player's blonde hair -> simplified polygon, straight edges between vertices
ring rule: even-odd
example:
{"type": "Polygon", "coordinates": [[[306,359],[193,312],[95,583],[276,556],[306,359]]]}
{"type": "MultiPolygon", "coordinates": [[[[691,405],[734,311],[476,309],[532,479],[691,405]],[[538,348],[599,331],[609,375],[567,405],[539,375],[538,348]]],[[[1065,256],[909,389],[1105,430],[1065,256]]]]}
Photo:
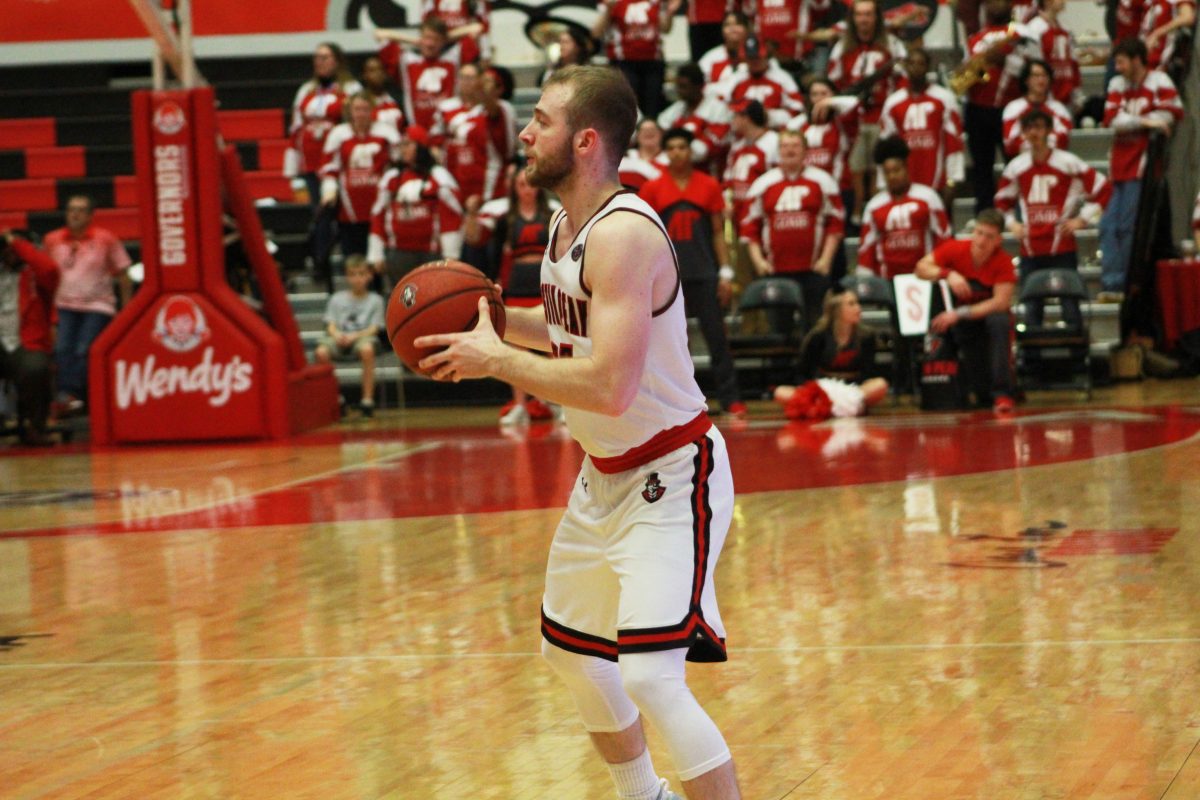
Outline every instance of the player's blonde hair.
{"type": "Polygon", "coordinates": [[[567,122],[573,132],[591,128],[596,130],[604,144],[606,153],[613,168],[618,166],[637,124],[637,98],[623,74],[613,67],[596,65],[573,65],[554,71],[546,81],[543,88],[559,84],[570,87],[572,91],[566,102],[567,122]]]}

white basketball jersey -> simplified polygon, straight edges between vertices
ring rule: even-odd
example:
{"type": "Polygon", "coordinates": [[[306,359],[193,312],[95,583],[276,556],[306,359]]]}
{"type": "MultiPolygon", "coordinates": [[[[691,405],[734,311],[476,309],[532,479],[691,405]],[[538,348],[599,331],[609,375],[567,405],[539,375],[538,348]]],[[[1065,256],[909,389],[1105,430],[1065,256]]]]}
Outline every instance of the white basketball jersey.
{"type": "MultiPolygon", "coordinates": [[[[589,455],[606,458],[617,456],[644,443],[662,431],[690,422],[706,409],[705,399],[697,384],[688,344],[684,303],[677,276],[675,293],[665,308],[655,309],[649,333],[649,344],[635,399],[627,410],[617,417],[566,407],[565,420],[572,435],[589,455]]],[[[590,293],[583,288],[587,238],[596,222],[616,212],[635,213],[650,219],[662,232],[669,248],[672,244],[658,215],[644,200],[629,192],[615,193],[578,231],[560,260],[553,260],[564,212],[559,213],[551,225],[550,240],[541,268],[541,289],[549,335],[555,357],[589,357],[592,353],[590,293]]]]}

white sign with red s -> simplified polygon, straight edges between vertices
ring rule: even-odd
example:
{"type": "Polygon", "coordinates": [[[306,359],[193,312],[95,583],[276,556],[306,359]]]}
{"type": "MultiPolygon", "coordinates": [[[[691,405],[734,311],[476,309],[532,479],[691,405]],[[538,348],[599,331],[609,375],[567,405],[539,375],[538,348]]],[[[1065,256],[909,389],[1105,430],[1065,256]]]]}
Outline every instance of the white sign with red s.
{"type": "Polygon", "coordinates": [[[911,274],[894,276],[893,281],[896,300],[900,334],[904,336],[922,335],[928,331],[930,318],[932,295],[932,283],[911,274]]]}

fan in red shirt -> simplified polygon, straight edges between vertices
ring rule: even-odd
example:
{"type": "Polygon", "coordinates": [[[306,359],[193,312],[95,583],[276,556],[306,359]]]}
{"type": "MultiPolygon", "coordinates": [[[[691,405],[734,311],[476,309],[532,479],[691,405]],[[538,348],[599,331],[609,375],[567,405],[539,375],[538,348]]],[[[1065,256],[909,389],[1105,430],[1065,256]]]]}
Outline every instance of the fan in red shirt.
{"type": "Polygon", "coordinates": [[[722,44],[713,47],[696,60],[704,73],[708,94],[714,94],[720,82],[743,61],[743,46],[750,33],[750,23],[747,15],[738,10],[730,10],[723,15],[721,26],[722,44]]]}
{"type": "Polygon", "coordinates": [[[440,18],[450,30],[469,27],[473,30],[478,27],[478,32],[464,37],[461,41],[463,63],[472,63],[478,61],[490,61],[492,57],[491,41],[488,33],[489,27],[490,8],[488,0],[421,0],[421,19],[440,18]]]}
{"type": "Polygon", "coordinates": [[[373,106],[372,119],[377,122],[381,122],[391,125],[399,135],[403,133],[407,125],[403,110],[388,90],[388,74],[381,58],[377,54],[364,59],[361,75],[361,81],[363,88],[370,96],[373,106]]]}
{"type": "Polygon", "coordinates": [[[733,274],[724,237],[724,202],[720,185],[714,178],[694,168],[692,161],[693,134],[685,128],[677,127],[667,131],[663,138],[668,161],[667,169],[662,176],[643,185],[638,193],[661,217],[676,251],[686,314],[697,319],[710,352],[717,399],[725,412],[744,417],[745,407],[740,400],[736,376],[726,336],[721,308],[728,305],[732,297],[733,274]]]}
{"type": "Polygon", "coordinates": [[[352,96],[348,103],[350,120],[335,127],[326,138],[324,164],[321,169],[322,183],[321,199],[323,204],[338,209],[338,234],[343,254],[366,254],[372,209],[378,194],[379,182],[391,161],[398,155],[400,137],[389,123],[372,121],[373,111],[370,97],[365,91],[352,96]]]}
{"type": "MultiPolygon", "coordinates": [[[[1033,110],[1021,120],[1023,135],[1030,149],[1013,159],[1003,171],[995,201],[996,208],[1006,214],[1009,229],[1021,242],[1021,267],[1022,279],[1035,270],[1055,268],[1078,269],[1075,233],[1088,225],[1096,223],[1111,195],[1111,186],[1105,178],[1072,153],[1055,148],[1050,139],[1051,117],[1043,111],[1033,110]]],[[[1063,298],[1063,318],[1074,327],[1082,323],[1078,301],[1063,298]]],[[[1043,306],[1039,299],[1026,302],[1027,319],[1035,326],[1042,326],[1043,306]]]]}
{"type": "MultiPolygon", "coordinates": [[[[930,331],[948,335],[956,345],[963,361],[969,389],[973,390],[977,404],[985,407],[990,404],[998,414],[1013,411],[1013,380],[1010,362],[1010,344],[1012,332],[1011,312],[1016,276],[1011,257],[1002,247],[1002,237],[1005,221],[1001,213],[989,207],[978,215],[970,239],[945,241],[918,262],[915,273],[918,277],[931,281],[946,280],[957,306],[938,313],[930,322],[930,331]]],[[[939,301],[935,292],[935,308],[939,301]]]]}
{"type": "Polygon", "coordinates": [[[929,56],[922,48],[911,47],[904,63],[909,85],[892,93],[884,104],[881,116],[880,137],[900,136],[909,147],[908,169],[913,181],[929,187],[945,196],[950,185],[962,182],[964,175],[963,153],[964,149],[962,121],[956,98],[945,88],[928,82],[929,56]]]}
{"type": "Polygon", "coordinates": [[[815,167],[805,166],[805,139],[800,132],[787,130],[780,133],[779,165],[756,180],[749,192],[750,210],[740,229],[741,235],[747,239],[750,259],[758,275],[782,275],[796,280],[802,288],[807,320],[811,323],[820,316],[825,293],[829,287],[829,278],[836,251],[841,244],[844,227],[844,212],[837,184],[829,174],[815,167]]]}
{"type": "Polygon", "coordinates": [[[451,29],[438,17],[428,17],[422,22],[417,36],[398,30],[376,29],[374,37],[384,43],[379,55],[393,80],[401,87],[406,118],[412,123],[429,130],[433,127],[435,114],[440,102],[451,97],[455,91],[457,69],[465,62],[458,40],[480,32],[483,25],[473,23],[451,29]]]}
{"type": "Polygon", "coordinates": [[[458,258],[461,253],[462,240],[460,231],[463,213],[458,185],[448,171],[435,163],[429,147],[429,133],[414,124],[409,127],[401,148],[401,164],[391,169],[383,176],[372,216],[372,224],[368,247],[368,260],[377,272],[387,272],[391,285],[420,265],[441,258],[458,258]]]}
{"type": "Polygon", "coordinates": [[[22,422],[22,442],[29,445],[48,444],[45,432],[51,397],[51,376],[52,326],[55,320],[54,298],[59,282],[59,269],[54,260],[27,241],[8,231],[0,232],[0,378],[12,381],[17,390],[18,415],[22,422]]]}
{"type": "Polygon", "coordinates": [[[1066,0],[1040,0],[1041,12],[1026,25],[1030,35],[1038,44],[1044,60],[1049,64],[1052,76],[1051,95],[1066,107],[1075,109],[1082,105],[1083,99],[1081,88],[1082,76],[1078,61],[1075,56],[1075,43],[1073,34],[1063,26],[1059,18],[1066,5],[1066,0]]]}
{"type": "Polygon", "coordinates": [[[890,67],[905,58],[906,52],[902,42],[887,32],[881,9],[876,0],[855,0],[851,6],[851,23],[831,51],[828,75],[840,92],[846,92],[860,82],[874,78],[874,84],[868,87],[861,107],[861,124],[849,158],[854,193],[854,206],[850,210],[852,219],[859,218],[866,198],[874,193],[874,173],[871,161],[874,148],[880,134],[880,118],[885,99],[899,87],[900,73],[890,67]]]}
{"type": "Polygon", "coordinates": [[[1003,144],[1006,157],[1011,159],[1021,152],[1029,149],[1022,135],[1022,120],[1033,110],[1044,112],[1051,119],[1050,146],[1064,150],[1069,148],[1069,137],[1073,127],[1073,119],[1070,111],[1050,94],[1051,74],[1049,64],[1039,59],[1027,61],[1022,71],[1020,81],[1022,95],[1006,105],[1003,111],[1003,144]]]}
{"type": "Polygon", "coordinates": [[[877,194],[865,207],[863,218],[863,231],[858,253],[859,266],[889,280],[896,275],[912,273],[920,259],[948,238],[950,226],[946,211],[938,194],[931,187],[911,181],[908,165],[909,148],[901,138],[895,137],[880,140],[875,151],[875,161],[882,169],[886,189],[877,194]]]}
{"type": "Polygon", "coordinates": [[[665,74],[662,36],[671,31],[673,19],[682,6],[682,0],[599,0],[599,14],[591,29],[594,38],[605,42],[607,58],[611,64],[623,73],[637,96],[639,110],[644,116],[657,117],[664,105],[663,89],[665,74]]]}

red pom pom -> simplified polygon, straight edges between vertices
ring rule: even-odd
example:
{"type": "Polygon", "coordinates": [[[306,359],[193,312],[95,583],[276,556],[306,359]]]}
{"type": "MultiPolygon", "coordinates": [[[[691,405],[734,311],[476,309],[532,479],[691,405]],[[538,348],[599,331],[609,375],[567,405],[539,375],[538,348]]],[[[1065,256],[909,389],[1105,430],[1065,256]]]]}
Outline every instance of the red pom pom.
{"type": "Polygon", "coordinates": [[[816,381],[809,381],[797,388],[785,407],[784,411],[788,419],[818,421],[829,419],[832,415],[832,404],[828,396],[816,381]]]}

